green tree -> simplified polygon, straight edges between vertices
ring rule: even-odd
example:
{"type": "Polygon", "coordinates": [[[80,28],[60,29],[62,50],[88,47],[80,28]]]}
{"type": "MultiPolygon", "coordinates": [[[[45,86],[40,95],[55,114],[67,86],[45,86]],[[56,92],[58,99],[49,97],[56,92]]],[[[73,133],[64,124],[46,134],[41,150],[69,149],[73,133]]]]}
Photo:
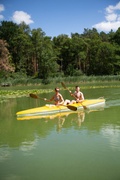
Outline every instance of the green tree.
{"type": "Polygon", "coordinates": [[[74,60],[76,65],[75,66],[76,71],[78,74],[79,75],[83,73],[85,73],[86,65],[86,60],[88,48],[88,45],[87,40],[86,42],[84,38],[82,38],[82,36],[80,34],[76,33],[71,35],[72,41],[72,46],[71,50],[73,53],[74,60]]]}
{"type": "Polygon", "coordinates": [[[113,45],[115,50],[114,63],[114,74],[120,74],[120,28],[118,28],[118,30],[114,33],[112,33],[108,36],[110,36],[110,41],[112,45],[113,45]]]}
{"type": "Polygon", "coordinates": [[[57,61],[60,67],[61,71],[63,71],[65,76],[71,75],[72,77],[75,67],[75,61],[73,61],[74,58],[72,50],[71,38],[70,38],[66,35],[63,34],[58,36],[54,38],[53,37],[54,48],[56,48],[58,55],[58,59],[57,61]],[[72,65],[72,66],[70,65],[71,63],[72,65]]]}
{"type": "Polygon", "coordinates": [[[39,28],[37,29],[33,29],[31,32],[32,49],[32,61],[34,70],[34,74],[37,74],[38,75],[39,62],[40,62],[42,51],[42,47],[43,41],[45,34],[42,30],[43,29],[39,28]]]}
{"type": "Polygon", "coordinates": [[[112,74],[113,76],[114,72],[114,50],[113,46],[110,43],[106,42],[102,42],[104,43],[100,43],[96,58],[96,68],[97,66],[95,73],[95,75],[110,75],[112,74]]]}
{"type": "Polygon", "coordinates": [[[116,32],[115,32],[113,37],[112,38],[116,44],[120,45],[120,26],[116,32]]]}
{"type": "Polygon", "coordinates": [[[45,38],[44,36],[44,40],[42,46],[42,50],[39,61],[39,77],[43,79],[44,83],[48,78],[49,77],[50,77],[54,75],[58,72],[58,67],[59,67],[57,63],[56,62],[56,54],[53,48],[53,46],[52,42],[50,38],[46,36],[45,38]]]}
{"type": "Polygon", "coordinates": [[[12,61],[14,63],[15,67],[15,71],[18,72],[22,72],[27,73],[28,68],[28,64],[30,57],[31,41],[30,36],[27,32],[26,34],[25,28],[29,29],[28,28],[28,25],[26,28],[24,24],[18,25],[12,22],[3,21],[1,24],[0,29],[0,38],[6,40],[9,46],[9,51],[11,55],[12,61]],[[24,25],[24,27],[22,26],[24,25]]]}

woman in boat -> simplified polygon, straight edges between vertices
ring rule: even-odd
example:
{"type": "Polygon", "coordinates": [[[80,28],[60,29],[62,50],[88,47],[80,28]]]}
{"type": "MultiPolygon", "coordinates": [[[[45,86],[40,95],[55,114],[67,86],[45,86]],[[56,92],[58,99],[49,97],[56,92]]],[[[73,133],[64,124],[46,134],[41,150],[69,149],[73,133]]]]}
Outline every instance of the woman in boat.
{"type": "Polygon", "coordinates": [[[63,96],[59,93],[60,90],[57,86],[55,89],[55,93],[50,100],[47,100],[45,97],[44,100],[50,101],[54,101],[54,104],[57,105],[63,105],[64,104],[64,100],[63,96]]]}
{"type": "Polygon", "coordinates": [[[75,92],[70,94],[72,95],[71,96],[75,98],[75,100],[73,100],[69,103],[71,104],[74,103],[78,102],[76,103],[80,102],[80,103],[84,100],[84,96],[82,92],[80,91],[80,87],[78,86],[75,87],[75,92]]]}

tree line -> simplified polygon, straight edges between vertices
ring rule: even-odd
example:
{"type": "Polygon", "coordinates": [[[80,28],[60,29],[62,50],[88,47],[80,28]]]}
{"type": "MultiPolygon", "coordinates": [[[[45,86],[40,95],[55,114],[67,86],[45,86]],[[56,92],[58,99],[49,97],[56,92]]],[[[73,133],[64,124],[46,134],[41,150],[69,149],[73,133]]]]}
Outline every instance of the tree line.
{"type": "Polygon", "coordinates": [[[48,77],[67,76],[79,76],[83,74],[88,76],[91,75],[116,75],[120,74],[120,27],[116,32],[110,31],[109,33],[101,32],[99,33],[95,28],[91,29],[84,29],[84,32],[82,34],[76,33],[71,33],[70,37],[65,34],[61,34],[56,37],[52,37],[46,36],[45,32],[40,28],[31,30],[30,27],[23,22],[19,25],[11,21],[2,21],[0,24],[0,76],[10,75],[16,73],[24,74],[27,76],[34,77],[46,80],[48,77]]]}

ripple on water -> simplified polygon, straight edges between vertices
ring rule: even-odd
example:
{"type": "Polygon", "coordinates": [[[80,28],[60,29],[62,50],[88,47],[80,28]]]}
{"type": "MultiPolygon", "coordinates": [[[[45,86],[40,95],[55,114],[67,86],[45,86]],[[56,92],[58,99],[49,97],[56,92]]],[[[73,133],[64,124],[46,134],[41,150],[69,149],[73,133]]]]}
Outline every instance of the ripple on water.
{"type": "Polygon", "coordinates": [[[106,108],[112,107],[115,106],[120,106],[120,99],[111,99],[109,100],[110,99],[106,100],[106,108]]]}
{"type": "Polygon", "coordinates": [[[114,125],[116,126],[112,125],[108,125],[104,126],[101,130],[102,135],[103,135],[105,139],[106,137],[108,141],[111,148],[114,150],[120,151],[120,126],[114,125]]]}

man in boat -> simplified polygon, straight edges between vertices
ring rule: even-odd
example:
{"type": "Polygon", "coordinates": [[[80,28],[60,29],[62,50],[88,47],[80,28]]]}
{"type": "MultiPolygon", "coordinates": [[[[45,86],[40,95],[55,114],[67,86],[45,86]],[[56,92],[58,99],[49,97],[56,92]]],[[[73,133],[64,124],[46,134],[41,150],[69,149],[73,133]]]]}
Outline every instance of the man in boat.
{"type": "Polygon", "coordinates": [[[80,102],[80,104],[83,100],[84,102],[84,96],[82,92],[80,91],[80,87],[78,86],[75,87],[75,92],[73,93],[70,91],[69,91],[71,96],[75,98],[76,99],[71,101],[69,100],[65,100],[64,104],[67,105],[67,104],[71,104],[80,102]]]}
{"type": "Polygon", "coordinates": [[[45,98],[43,99],[49,101],[54,101],[54,104],[57,105],[63,105],[64,104],[64,100],[63,96],[59,93],[60,90],[57,86],[55,89],[55,93],[52,97],[52,98],[48,100],[45,98]]]}
{"type": "Polygon", "coordinates": [[[72,94],[71,92],[71,96],[75,98],[75,100],[72,100],[71,103],[73,103],[78,102],[76,103],[80,102],[80,103],[84,100],[84,96],[82,92],[80,91],[80,87],[78,86],[75,87],[75,92],[72,94]]]}

